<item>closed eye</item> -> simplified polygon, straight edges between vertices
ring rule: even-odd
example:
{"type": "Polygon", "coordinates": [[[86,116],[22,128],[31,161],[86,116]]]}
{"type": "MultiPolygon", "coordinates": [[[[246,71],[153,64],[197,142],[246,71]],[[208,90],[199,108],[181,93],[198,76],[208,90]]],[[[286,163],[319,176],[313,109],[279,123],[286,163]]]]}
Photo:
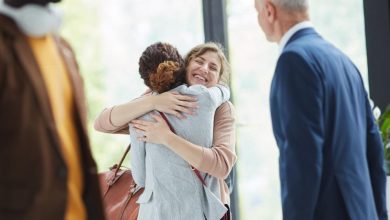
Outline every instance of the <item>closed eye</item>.
{"type": "Polygon", "coordinates": [[[210,68],[212,71],[218,71],[218,69],[216,65],[211,65],[210,68]]]}

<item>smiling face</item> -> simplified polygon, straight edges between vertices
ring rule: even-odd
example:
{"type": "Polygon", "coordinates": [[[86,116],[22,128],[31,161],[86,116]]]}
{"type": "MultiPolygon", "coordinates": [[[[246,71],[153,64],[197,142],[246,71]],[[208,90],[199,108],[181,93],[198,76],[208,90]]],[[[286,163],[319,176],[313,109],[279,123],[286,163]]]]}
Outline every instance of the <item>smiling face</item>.
{"type": "Polygon", "coordinates": [[[198,56],[191,59],[188,64],[186,69],[187,73],[187,83],[190,85],[200,84],[209,87],[216,85],[219,81],[221,69],[221,61],[217,53],[212,51],[206,51],[206,52],[198,56]]]}

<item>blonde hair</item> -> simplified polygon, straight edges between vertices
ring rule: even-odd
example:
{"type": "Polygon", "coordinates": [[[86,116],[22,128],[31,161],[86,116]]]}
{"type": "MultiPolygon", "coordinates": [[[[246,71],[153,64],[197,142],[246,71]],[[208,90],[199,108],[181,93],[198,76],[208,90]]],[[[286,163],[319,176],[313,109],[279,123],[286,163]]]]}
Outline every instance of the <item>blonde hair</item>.
{"type": "Polygon", "coordinates": [[[219,43],[211,42],[206,42],[208,43],[201,44],[196,46],[189,51],[185,57],[184,60],[185,68],[189,65],[190,61],[197,57],[198,57],[210,51],[216,53],[219,58],[221,62],[221,68],[219,74],[219,81],[229,85],[230,66],[224,53],[224,49],[223,48],[219,43]]]}

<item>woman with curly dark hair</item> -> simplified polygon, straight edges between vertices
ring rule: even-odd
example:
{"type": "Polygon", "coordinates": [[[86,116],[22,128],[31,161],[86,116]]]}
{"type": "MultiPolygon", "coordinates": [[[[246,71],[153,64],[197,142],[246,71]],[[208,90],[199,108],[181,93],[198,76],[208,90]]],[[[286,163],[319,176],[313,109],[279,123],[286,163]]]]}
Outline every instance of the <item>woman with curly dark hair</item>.
{"type": "Polygon", "coordinates": [[[185,83],[185,75],[184,60],[175,47],[169,44],[159,42],[148,46],[142,54],[139,60],[139,73],[145,84],[147,86],[153,91],[160,93],[165,92],[185,83]]]}

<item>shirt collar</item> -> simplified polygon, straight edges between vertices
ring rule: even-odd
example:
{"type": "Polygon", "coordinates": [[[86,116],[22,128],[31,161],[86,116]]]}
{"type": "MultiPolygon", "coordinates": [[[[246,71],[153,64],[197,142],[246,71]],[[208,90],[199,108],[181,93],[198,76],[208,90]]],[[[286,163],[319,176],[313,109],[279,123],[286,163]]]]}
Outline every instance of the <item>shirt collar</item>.
{"type": "Polygon", "coordinates": [[[284,34],[279,43],[279,52],[280,54],[283,52],[284,48],[289,40],[294,34],[300,30],[307,28],[313,27],[313,24],[309,21],[304,21],[297,24],[292,27],[284,34]]]}

